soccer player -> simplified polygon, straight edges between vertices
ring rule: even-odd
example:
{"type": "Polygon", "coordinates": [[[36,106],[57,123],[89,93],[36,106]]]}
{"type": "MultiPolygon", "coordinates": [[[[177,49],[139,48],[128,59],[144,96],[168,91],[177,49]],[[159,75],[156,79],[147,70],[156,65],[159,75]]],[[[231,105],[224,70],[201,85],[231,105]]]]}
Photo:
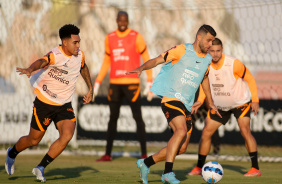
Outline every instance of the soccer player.
{"type": "Polygon", "coordinates": [[[166,160],[164,171],[161,178],[162,182],[167,182],[173,184],[180,182],[172,171],[174,162],[176,155],[184,153],[188,145],[192,130],[192,126],[191,115],[202,105],[198,101],[194,103],[196,94],[199,88],[199,86],[202,82],[203,89],[207,95],[207,100],[210,107],[217,113],[217,108],[215,107],[211,98],[209,82],[208,77],[204,77],[212,59],[212,57],[207,52],[211,46],[216,34],[216,33],[212,27],[208,25],[202,25],[199,29],[196,35],[195,42],[192,44],[188,43],[179,45],[174,47],[155,58],[148,61],[138,68],[127,74],[136,73],[140,76],[142,71],[145,70],[150,69],[162,63],[165,63],[155,80],[151,89],[151,91],[162,98],[161,106],[168,123],[172,130],[173,134],[168,143],[168,145],[157,153],[145,159],[139,159],[137,163],[143,183],[148,184],[148,180],[147,175],[150,171],[150,167],[156,163],[161,161],[166,160]]]}
{"type": "MultiPolygon", "coordinates": [[[[104,60],[99,73],[95,81],[94,90],[94,99],[98,92],[99,87],[109,68],[111,68],[110,73],[110,84],[108,96],[110,111],[110,119],[108,123],[106,152],[105,155],[96,161],[112,161],[111,151],[112,152],[113,143],[117,130],[117,123],[120,111],[121,104],[124,97],[127,99],[131,108],[134,120],[136,121],[137,127],[137,134],[141,148],[141,158],[147,158],[145,124],[142,117],[141,108],[140,80],[137,74],[128,76],[125,73],[140,66],[140,54],[145,63],[149,58],[149,54],[144,40],[141,34],[129,28],[128,27],[129,21],[127,12],[123,11],[119,11],[117,15],[117,30],[107,35],[105,39],[105,53],[104,60]]],[[[152,99],[152,93],[147,92],[152,84],[152,70],[147,71],[147,86],[144,92],[148,94],[148,100],[152,99]]]]}
{"type": "MultiPolygon", "coordinates": [[[[212,61],[208,76],[210,83],[211,92],[214,103],[219,110],[219,112],[222,116],[222,118],[218,118],[215,113],[211,108],[207,114],[205,126],[203,130],[199,146],[198,161],[197,165],[188,175],[200,175],[202,166],[204,165],[206,158],[210,150],[211,142],[211,137],[213,134],[222,124],[225,125],[230,118],[231,114],[233,113],[237,119],[240,130],[245,142],[246,147],[252,162],[252,168],[243,176],[261,176],[258,164],[257,149],[257,145],[254,137],[252,136],[250,128],[250,110],[254,111],[254,115],[256,115],[259,109],[259,101],[257,92],[257,88],[255,80],[248,69],[246,67],[241,61],[233,57],[223,54],[223,46],[220,39],[216,38],[213,42],[212,46],[209,50],[209,52],[213,58],[212,61]]],[[[204,97],[198,100],[203,102],[204,97]]]]}
{"type": "Polygon", "coordinates": [[[41,161],[32,171],[36,178],[42,182],[45,182],[44,171],[47,165],[51,163],[55,158],[61,154],[74,134],[76,123],[76,118],[71,103],[72,98],[75,91],[75,85],[80,74],[81,74],[89,89],[88,93],[83,99],[85,104],[89,103],[92,99],[93,93],[93,89],[88,68],[85,62],[85,57],[83,52],[79,49],[80,43],[79,28],[71,24],[67,24],[60,28],[59,33],[62,43],[62,45],[54,48],[43,57],[37,60],[27,68],[21,68],[17,67],[16,70],[21,75],[25,74],[30,78],[33,72],[39,70],[39,71],[31,77],[30,81],[35,89],[36,97],[34,101],[30,131],[28,135],[21,137],[13,147],[8,148],[5,166],[6,171],[11,176],[14,172],[14,164],[16,156],[26,148],[37,145],[43,137],[49,125],[53,121],[59,133],[59,137],[50,147],[48,152],[41,161]]]}

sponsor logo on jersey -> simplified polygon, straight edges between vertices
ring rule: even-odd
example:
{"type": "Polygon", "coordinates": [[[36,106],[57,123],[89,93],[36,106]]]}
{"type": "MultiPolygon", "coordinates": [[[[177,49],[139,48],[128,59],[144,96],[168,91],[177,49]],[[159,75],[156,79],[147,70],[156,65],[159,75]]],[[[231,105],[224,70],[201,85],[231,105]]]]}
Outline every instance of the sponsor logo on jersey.
{"type": "Polygon", "coordinates": [[[64,79],[62,76],[64,74],[68,74],[68,71],[60,69],[56,67],[53,67],[48,73],[49,77],[53,78],[58,81],[68,85],[69,83],[69,81],[64,79]]]}
{"type": "Polygon", "coordinates": [[[56,94],[52,92],[48,89],[47,90],[47,85],[44,84],[42,87],[43,91],[44,91],[50,96],[54,98],[57,98],[57,94],[56,94]]]}

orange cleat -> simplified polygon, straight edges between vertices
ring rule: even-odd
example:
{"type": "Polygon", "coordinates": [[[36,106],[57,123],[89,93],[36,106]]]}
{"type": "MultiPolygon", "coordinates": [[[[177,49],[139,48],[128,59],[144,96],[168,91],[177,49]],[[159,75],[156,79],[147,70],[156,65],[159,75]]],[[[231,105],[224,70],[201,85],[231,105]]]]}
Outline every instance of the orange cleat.
{"type": "Polygon", "coordinates": [[[252,167],[245,175],[244,173],[244,176],[251,177],[257,176],[257,177],[261,176],[261,174],[260,170],[257,169],[252,167]]]}
{"type": "Polygon", "coordinates": [[[96,160],[96,162],[101,162],[108,161],[112,161],[112,157],[108,155],[105,155],[103,156],[99,159],[96,160]]]}
{"type": "Polygon", "coordinates": [[[187,174],[189,175],[201,175],[201,168],[197,166],[195,166],[190,173],[187,174]]]}

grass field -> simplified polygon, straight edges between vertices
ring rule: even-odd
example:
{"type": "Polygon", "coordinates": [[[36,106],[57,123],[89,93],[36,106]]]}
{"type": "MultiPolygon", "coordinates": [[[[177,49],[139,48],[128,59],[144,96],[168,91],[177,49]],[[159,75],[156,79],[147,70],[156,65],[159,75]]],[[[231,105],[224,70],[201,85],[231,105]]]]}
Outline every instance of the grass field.
{"type": "MultiPolygon", "coordinates": [[[[136,165],[137,158],[126,157],[114,158],[113,162],[101,163],[94,162],[99,157],[93,156],[71,156],[61,155],[45,169],[45,176],[48,183],[77,183],[88,184],[92,183],[103,184],[132,184],[134,183],[141,184],[141,180],[139,178],[139,171],[136,165]]],[[[282,163],[260,163],[260,168],[262,172],[262,177],[248,178],[242,176],[250,167],[250,162],[232,162],[222,161],[219,163],[223,166],[224,172],[224,176],[220,183],[237,184],[252,184],[254,183],[259,184],[266,183],[275,184],[282,183],[282,163]]],[[[0,183],[23,183],[28,184],[36,182],[35,178],[30,171],[39,163],[43,156],[44,155],[19,155],[16,160],[16,167],[14,175],[8,176],[6,173],[4,164],[5,160],[5,155],[0,155],[0,159],[2,162],[0,165],[0,183]]],[[[200,176],[187,176],[187,172],[191,170],[195,165],[196,161],[177,159],[174,165],[174,171],[178,179],[182,181],[181,183],[204,184],[204,182],[200,176]]],[[[161,183],[160,177],[164,167],[164,161],[151,167],[151,171],[148,178],[150,184],[161,183]]]]}

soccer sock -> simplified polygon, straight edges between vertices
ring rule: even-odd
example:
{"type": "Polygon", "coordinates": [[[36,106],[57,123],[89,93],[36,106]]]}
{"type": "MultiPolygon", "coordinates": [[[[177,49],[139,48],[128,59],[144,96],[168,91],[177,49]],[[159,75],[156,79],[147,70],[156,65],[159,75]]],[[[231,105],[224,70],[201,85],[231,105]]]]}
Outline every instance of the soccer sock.
{"type": "Polygon", "coordinates": [[[253,167],[259,170],[258,161],[257,152],[250,152],[249,155],[251,159],[252,164],[252,168],[253,167]]]}
{"type": "Polygon", "coordinates": [[[15,157],[20,153],[16,150],[15,146],[15,144],[12,149],[9,151],[8,156],[11,158],[15,159],[15,157]]]}
{"type": "Polygon", "coordinates": [[[149,158],[144,159],[144,161],[145,165],[149,168],[156,163],[154,162],[156,161],[154,161],[152,156],[147,157],[149,158]]]}
{"type": "Polygon", "coordinates": [[[205,162],[207,155],[202,155],[198,154],[198,160],[197,167],[198,167],[202,168],[205,162]]]}
{"type": "Polygon", "coordinates": [[[173,164],[173,162],[166,162],[165,165],[165,169],[163,174],[167,174],[166,173],[172,172],[173,164]]]}
{"type": "Polygon", "coordinates": [[[47,153],[42,160],[38,166],[43,166],[44,168],[54,160],[54,159],[49,156],[48,153],[47,153]]]}

